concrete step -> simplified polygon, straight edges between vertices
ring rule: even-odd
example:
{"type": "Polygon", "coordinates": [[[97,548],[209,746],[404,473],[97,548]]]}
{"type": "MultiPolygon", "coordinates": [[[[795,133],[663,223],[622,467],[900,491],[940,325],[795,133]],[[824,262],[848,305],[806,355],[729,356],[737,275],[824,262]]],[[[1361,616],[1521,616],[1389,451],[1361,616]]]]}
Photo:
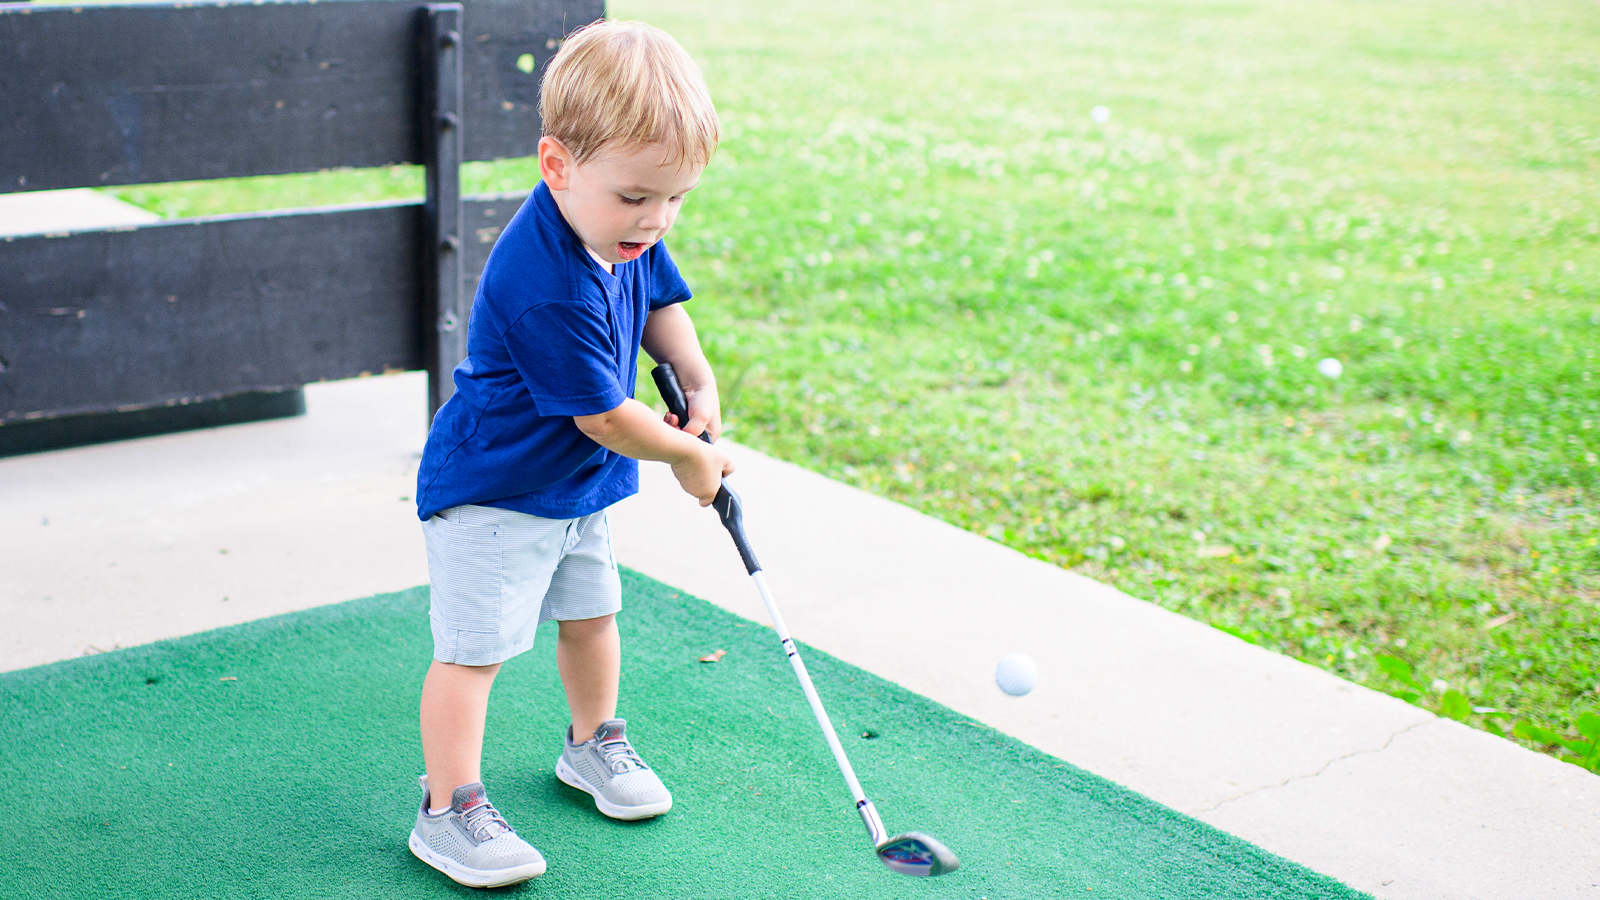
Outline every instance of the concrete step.
{"type": "Polygon", "coordinates": [[[81,188],[5,194],[0,194],[0,236],[9,236],[77,231],[140,225],[161,220],[159,215],[92,189],[81,188]]]}

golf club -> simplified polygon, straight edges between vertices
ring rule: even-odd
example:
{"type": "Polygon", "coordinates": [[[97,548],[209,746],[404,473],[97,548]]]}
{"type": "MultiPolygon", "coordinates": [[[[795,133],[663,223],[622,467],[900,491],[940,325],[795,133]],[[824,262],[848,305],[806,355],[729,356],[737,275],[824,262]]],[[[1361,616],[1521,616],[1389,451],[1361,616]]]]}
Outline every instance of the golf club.
{"type": "MultiPolygon", "coordinates": [[[[773,625],[832,753],[850,790],[878,858],[894,872],[919,876],[937,876],[955,871],[961,865],[955,854],[934,838],[919,832],[907,832],[889,838],[873,804],[865,795],[768,588],[744,530],[741,501],[724,480],[712,505],[732,537],[745,566],[764,602],[773,625]]],[[[671,413],[676,416],[681,427],[689,421],[687,400],[671,364],[661,364],[652,370],[652,376],[671,413]]],[[[699,437],[710,444],[711,437],[703,432],[699,437]]]]}

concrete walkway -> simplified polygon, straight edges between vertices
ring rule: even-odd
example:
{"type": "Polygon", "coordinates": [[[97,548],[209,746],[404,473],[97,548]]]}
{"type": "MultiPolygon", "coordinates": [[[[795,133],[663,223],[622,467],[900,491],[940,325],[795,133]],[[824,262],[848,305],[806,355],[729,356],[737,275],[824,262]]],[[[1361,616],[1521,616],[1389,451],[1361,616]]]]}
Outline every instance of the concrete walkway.
{"type": "MultiPolygon", "coordinates": [[[[1352,684],[891,503],[735,445],[750,534],[795,637],[1195,817],[1381,898],[1600,898],[1600,778],[1352,684]],[[1003,696],[990,680],[994,663],[1015,649],[1032,654],[1042,671],[1038,689],[1024,699],[1003,696]]],[[[414,373],[307,387],[308,416],[0,460],[0,618],[0,671],[19,668],[421,584],[428,578],[411,495],[425,431],[425,379],[414,373]]],[[[677,491],[666,466],[646,465],[643,494],[618,506],[613,518],[621,562],[759,622],[766,615],[716,517],[677,491]]]]}

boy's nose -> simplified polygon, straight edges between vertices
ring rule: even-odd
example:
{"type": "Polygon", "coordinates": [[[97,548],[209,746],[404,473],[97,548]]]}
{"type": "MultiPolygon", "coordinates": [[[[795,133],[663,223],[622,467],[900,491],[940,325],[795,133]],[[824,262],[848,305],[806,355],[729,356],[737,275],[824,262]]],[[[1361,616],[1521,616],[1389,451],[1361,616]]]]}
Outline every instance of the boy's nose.
{"type": "Polygon", "coordinates": [[[653,231],[665,228],[670,220],[668,210],[664,208],[651,208],[643,214],[637,224],[640,229],[653,231]]]}

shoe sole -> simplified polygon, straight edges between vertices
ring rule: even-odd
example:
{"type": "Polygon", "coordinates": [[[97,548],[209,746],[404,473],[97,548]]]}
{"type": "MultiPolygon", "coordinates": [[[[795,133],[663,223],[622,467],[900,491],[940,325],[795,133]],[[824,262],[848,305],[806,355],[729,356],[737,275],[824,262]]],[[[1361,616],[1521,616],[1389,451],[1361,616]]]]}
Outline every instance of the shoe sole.
{"type": "Polygon", "coordinates": [[[671,799],[656,803],[632,807],[619,806],[606,799],[600,792],[581,777],[566,761],[564,756],[557,758],[556,774],[563,783],[588,793],[592,796],[598,809],[607,816],[619,820],[630,821],[654,817],[667,812],[671,809],[671,799]]]}
{"type": "Polygon", "coordinates": [[[526,881],[543,874],[546,870],[546,864],[542,859],[538,862],[502,870],[477,870],[463,866],[457,862],[433,852],[413,829],[408,842],[409,848],[416,857],[460,884],[476,888],[492,888],[508,886],[526,881]]]}

